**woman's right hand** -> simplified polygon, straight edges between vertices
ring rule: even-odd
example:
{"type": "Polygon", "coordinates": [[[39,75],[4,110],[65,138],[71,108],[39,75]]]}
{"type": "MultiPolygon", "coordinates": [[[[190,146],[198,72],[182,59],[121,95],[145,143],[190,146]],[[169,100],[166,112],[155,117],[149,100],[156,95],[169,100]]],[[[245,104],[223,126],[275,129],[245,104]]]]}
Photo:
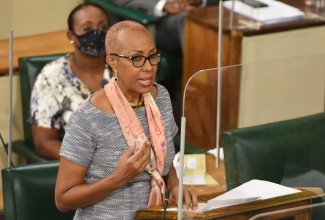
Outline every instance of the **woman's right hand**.
{"type": "Polygon", "coordinates": [[[176,14],[184,10],[185,6],[185,4],[180,3],[182,2],[176,1],[172,1],[170,2],[166,2],[163,8],[163,11],[168,14],[176,14]]]}
{"type": "Polygon", "coordinates": [[[123,154],[121,156],[117,165],[115,173],[123,176],[122,178],[126,183],[132,180],[136,177],[142,172],[143,172],[146,166],[149,162],[150,161],[151,145],[148,141],[144,141],[136,151],[136,143],[135,143],[123,154]]]}

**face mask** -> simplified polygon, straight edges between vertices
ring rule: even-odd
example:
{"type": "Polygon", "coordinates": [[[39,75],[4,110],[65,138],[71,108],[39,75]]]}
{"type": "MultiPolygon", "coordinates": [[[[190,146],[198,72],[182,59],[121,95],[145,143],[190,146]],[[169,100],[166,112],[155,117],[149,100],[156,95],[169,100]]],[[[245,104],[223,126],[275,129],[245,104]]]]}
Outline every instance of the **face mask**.
{"type": "Polygon", "coordinates": [[[105,42],[106,32],[105,32],[101,30],[92,30],[94,31],[90,31],[82,35],[76,35],[80,43],[79,50],[80,48],[80,51],[90,56],[93,56],[98,57],[103,56],[106,54],[105,49],[105,42]]]}

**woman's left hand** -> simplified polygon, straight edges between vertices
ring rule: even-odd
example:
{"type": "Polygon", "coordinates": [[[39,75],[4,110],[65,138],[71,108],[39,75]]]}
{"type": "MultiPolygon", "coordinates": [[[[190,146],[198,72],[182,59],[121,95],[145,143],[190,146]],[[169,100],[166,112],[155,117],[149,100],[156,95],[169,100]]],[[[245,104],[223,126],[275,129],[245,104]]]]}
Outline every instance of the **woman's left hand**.
{"type": "MultiPolygon", "coordinates": [[[[187,205],[186,206],[186,210],[191,211],[197,209],[198,205],[198,200],[196,192],[194,188],[186,185],[183,185],[183,205],[187,205]],[[185,201],[185,204],[184,203],[185,201]]],[[[173,202],[175,206],[178,206],[178,185],[171,188],[171,202],[173,202]]]]}
{"type": "MultiPolygon", "coordinates": [[[[169,200],[170,198],[170,203],[176,205],[174,206],[178,206],[178,200],[179,182],[177,176],[176,171],[173,165],[172,165],[167,176],[167,186],[170,190],[170,195],[169,200]]],[[[191,187],[186,185],[183,185],[183,204],[185,201],[186,209],[190,211],[197,209],[198,205],[198,202],[197,195],[194,188],[191,187]]]]}

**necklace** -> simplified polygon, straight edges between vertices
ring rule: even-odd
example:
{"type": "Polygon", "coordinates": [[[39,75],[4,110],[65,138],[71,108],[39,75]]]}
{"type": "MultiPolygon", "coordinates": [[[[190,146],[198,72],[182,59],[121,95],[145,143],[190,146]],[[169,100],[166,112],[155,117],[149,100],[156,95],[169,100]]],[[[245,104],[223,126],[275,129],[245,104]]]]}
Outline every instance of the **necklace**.
{"type": "Polygon", "coordinates": [[[137,105],[131,102],[129,102],[130,106],[134,109],[136,109],[142,106],[142,105],[144,101],[144,98],[142,94],[141,96],[141,100],[140,101],[137,105]]]}

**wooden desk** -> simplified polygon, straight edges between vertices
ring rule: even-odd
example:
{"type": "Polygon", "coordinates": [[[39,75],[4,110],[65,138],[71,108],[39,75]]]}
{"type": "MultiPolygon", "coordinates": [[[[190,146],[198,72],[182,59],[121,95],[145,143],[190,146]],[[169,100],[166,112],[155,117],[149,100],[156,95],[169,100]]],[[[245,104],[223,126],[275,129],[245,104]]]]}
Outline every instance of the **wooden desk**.
{"type": "Polygon", "coordinates": [[[4,207],[3,194],[4,193],[0,192],[0,220],[2,215],[3,215],[4,211],[4,207]]]}
{"type": "MultiPolygon", "coordinates": [[[[240,28],[229,28],[229,21],[230,15],[229,10],[224,9],[223,29],[222,38],[222,67],[244,63],[242,62],[254,62],[284,57],[290,57],[305,54],[316,53],[320,49],[325,50],[323,45],[320,41],[325,35],[325,20],[317,19],[307,19],[264,26],[259,29],[240,28]],[[262,38],[271,38],[266,41],[270,48],[266,49],[258,44],[251,41],[262,38]],[[306,35],[311,37],[308,41],[304,43],[305,37],[300,36],[296,31],[306,31],[306,35]],[[272,39],[274,36],[279,36],[281,42],[281,49],[272,39]],[[291,43],[289,36],[293,37],[298,41],[299,47],[297,47],[297,42],[291,43]],[[251,40],[249,45],[254,45],[247,49],[247,40],[251,40]],[[319,33],[319,38],[312,38],[316,36],[315,32],[319,33]],[[256,54],[248,56],[247,53],[255,53],[256,54]],[[279,34],[286,33],[285,37],[279,34]],[[323,29],[322,33],[319,29],[323,29]]],[[[214,6],[190,11],[187,15],[185,21],[185,36],[182,84],[182,92],[188,80],[193,74],[200,70],[211,68],[217,68],[218,64],[218,25],[219,7],[214,6]]],[[[201,95],[200,100],[185,109],[185,115],[188,117],[186,131],[186,140],[206,150],[212,148],[216,144],[209,142],[216,133],[215,123],[210,126],[209,122],[215,122],[215,116],[212,115],[216,108],[216,102],[212,107],[205,103],[214,102],[211,99],[212,95],[217,93],[215,90],[207,91],[207,87],[213,84],[217,84],[218,79],[215,77],[206,79],[207,82],[197,86],[193,94],[188,90],[188,97],[192,97],[205,90],[205,96],[201,95]],[[197,119],[198,123],[194,120],[199,116],[203,116],[206,121],[201,118],[197,119]]],[[[222,102],[221,131],[238,128],[239,107],[240,93],[239,95],[240,83],[240,74],[225,74],[222,79],[222,102]]],[[[282,0],[283,2],[305,11],[304,1],[288,0],[282,0]]]]}
{"type": "MultiPolygon", "coordinates": [[[[205,212],[191,212],[187,211],[183,212],[183,219],[211,219],[226,220],[231,219],[242,220],[246,220],[258,214],[273,211],[284,209],[292,208],[300,206],[309,205],[312,198],[316,198],[322,195],[322,189],[320,194],[312,190],[301,188],[302,192],[297,193],[289,195],[268,199],[251,202],[244,204],[231,206],[223,208],[212,210],[205,212]]],[[[139,211],[136,214],[136,219],[161,219],[163,214],[162,207],[158,207],[154,208],[150,208],[139,211]]],[[[296,220],[301,220],[310,219],[310,209],[288,213],[280,214],[271,219],[281,219],[285,218],[290,217],[296,220]]],[[[166,211],[166,219],[177,219],[177,211],[166,211]]]]}
{"type": "Polygon", "coordinates": [[[212,198],[224,193],[227,189],[226,184],[226,180],[224,162],[223,160],[220,160],[220,164],[219,168],[216,168],[216,161],[214,156],[212,155],[206,155],[206,164],[207,172],[220,184],[218,185],[207,185],[203,186],[197,185],[191,187],[194,187],[197,193],[197,194],[201,201],[206,201],[212,198]]]}
{"type": "MultiPolygon", "coordinates": [[[[18,71],[18,57],[32,56],[54,54],[73,52],[73,46],[69,42],[67,35],[67,30],[63,30],[59,31],[48,33],[23,37],[14,38],[13,47],[14,52],[13,57],[13,72],[18,71]]],[[[0,75],[8,74],[9,70],[9,40],[8,39],[4,40],[0,40],[0,75]]]]}

